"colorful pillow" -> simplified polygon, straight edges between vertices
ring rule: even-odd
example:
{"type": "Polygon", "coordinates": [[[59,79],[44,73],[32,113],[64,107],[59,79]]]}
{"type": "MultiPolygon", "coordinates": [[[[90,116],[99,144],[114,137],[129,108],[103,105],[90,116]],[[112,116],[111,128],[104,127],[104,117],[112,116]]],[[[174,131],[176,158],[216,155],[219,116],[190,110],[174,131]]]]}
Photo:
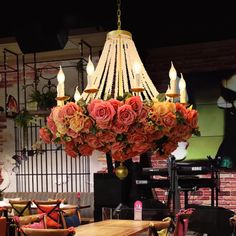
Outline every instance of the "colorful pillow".
{"type": "MultiPolygon", "coordinates": [[[[14,204],[14,215],[19,215],[19,211],[20,212],[27,206],[24,204],[14,204]]],[[[24,211],[22,215],[22,216],[26,216],[31,214],[29,207],[27,207],[24,211]]]]}
{"type": "Polygon", "coordinates": [[[28,225],[24,225],[23,227],[28,228],[43,229],[45,229],[45,226],[43,218],[40,222],[36,222],[28,225]]]}
{"type": "Polygon", "coordinates": [[[63,228],[76,227],[78,227],[81,223],[80,214],[78,210],[79,209],[75,209],[71,210],[67,210],[61,213],[61,217],[63,226],[63,228]]]}
{"type": "Polygon", "coordinates": [[[56,209],[54,205],[42,206],[41,204],[38,209],[38,213],[40,214],[41,213],[46,213],[47,216],[46,219],[47,228],[60,228],[61,226],[62,225],[58,223],[59,221],[59,209],[57,206],[56,209]]]}

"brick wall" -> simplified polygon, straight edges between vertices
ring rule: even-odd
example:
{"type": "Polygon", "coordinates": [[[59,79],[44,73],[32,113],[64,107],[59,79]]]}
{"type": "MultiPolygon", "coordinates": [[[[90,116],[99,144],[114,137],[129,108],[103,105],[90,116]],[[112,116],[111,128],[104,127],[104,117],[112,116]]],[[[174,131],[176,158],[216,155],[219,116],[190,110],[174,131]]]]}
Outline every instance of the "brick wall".
{"type": "MultiPolygon", "coordinates": [[[[236,212],[236,170],[220,170],[220,180],[219,182],[220,190],[218,198],[218,206],[226,208],[236,212]]],[[[207,205],[210,206],[211,204],[211,189],[209,188],[199,188],[198,190],[193,192],[189,192],[188,199],[188,203],[191,204],[207,205]]],[[[155,190],[158,200],[162,201],[167,202],[167,194],[168,194],[167,190],[159,189],[160,188],[156,189],[155,190]]],[[[168,167],[167,166],[167,162],[164,160],[154,160],[152,163],[153,167],[164,168],[168,167]]],[[[184,207],[184,193],[180,191],[180,195],[181,207],[184,207]]],[[[210,178],[210,174],[206,174],[208,175],[198,175],[200,179],[201,178],[210,178]]],[[[164,178],[166,177],[155,176],[154,178],[158,179],[160,178],[164,178]]]]}

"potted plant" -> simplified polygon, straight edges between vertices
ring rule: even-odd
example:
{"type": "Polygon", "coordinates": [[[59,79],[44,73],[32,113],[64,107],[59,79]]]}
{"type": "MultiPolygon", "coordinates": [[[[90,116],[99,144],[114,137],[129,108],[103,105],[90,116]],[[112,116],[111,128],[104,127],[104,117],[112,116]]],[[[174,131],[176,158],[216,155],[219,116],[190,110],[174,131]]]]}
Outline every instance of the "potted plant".
{"type": "Polygon", "coordinates": [[[37,102],[38,109],[42,110],[46,110],[51,108],[55,106],[56,106],[56,100],[57,92],[53,90],[49,90],[46,92],[41,93],[39,90],[34,90],[30,96],[31,99],[30,102],[37,102]]]}

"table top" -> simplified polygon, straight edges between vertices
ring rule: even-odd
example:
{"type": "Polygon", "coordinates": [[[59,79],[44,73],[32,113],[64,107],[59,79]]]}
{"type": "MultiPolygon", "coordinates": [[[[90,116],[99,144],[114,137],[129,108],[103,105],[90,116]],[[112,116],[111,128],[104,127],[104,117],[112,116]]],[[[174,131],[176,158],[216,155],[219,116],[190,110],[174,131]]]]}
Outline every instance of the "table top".
{"type": "Polygon", "coordinates": [[[157,226],[161,228],[165,226],[166,224],[165,222],[161,221],[145,221],[125,220],[103,220],[105,221],[100,221],[98,222],[81,225],[80,226],[76,228],[76,236],[107,236],[129,236],[136,235],[141,232],[149,230],[148,229],[150,224],[155,224],[155,226],[157,226]]]}

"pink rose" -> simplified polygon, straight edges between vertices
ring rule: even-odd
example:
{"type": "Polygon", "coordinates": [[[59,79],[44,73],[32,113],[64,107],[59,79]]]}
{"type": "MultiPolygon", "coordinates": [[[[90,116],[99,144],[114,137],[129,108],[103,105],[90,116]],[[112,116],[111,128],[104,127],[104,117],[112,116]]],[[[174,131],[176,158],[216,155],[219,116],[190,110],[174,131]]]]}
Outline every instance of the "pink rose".
{"type": "Polygon", "coordinates": [[[70,102],[66,104],[67,105],[62,106],[60,110],[58,115],[61,119],[73,117],[76,112],[82,112],[82,110],[77,104],[73,102],[70,102]]]}
{"type": "Polygon", "coordinates": [[[39,132],[39,136],[43,141],[44,142],[48,144],[49,144],[51,143],[52,135],[49,129],[45,127],[41,127],[43,128],[40,128],[39,132]]]}
{"type": "Polygon", "coordinates": [[[132,125],[130,124],[134,123],[135,119],[136,119],[137,115],[130,105],[126,104],[122,105],[124,106],[119,107],[117,112],[118,116],[118,122],[122,124],[128,125],[132,125]]]}
{"type": "Polygon", "coordinates": [[[107,124],[111,122],[112,121],[115,114],[116,113],[114,108],[111,104],[110,102],[106,101],[102,101],[100,102],[94,103],[94,105],[91,112],[90,113],[91,117],[95,119],[98,124],[107,124]]]}
{"type": "Polygon", "coordinates": [[[147,119],[149,111],[150,111],[150,108],[148,106],[144,106],[143,104],[143,106],[140,113],[139,117],[139,121],[142,122],[143,122],[147,119]]]}
{"type": "Polygon", "coordinates": [[[81,155],[86,156],[91,156],[94,149],[88,145],[87,144],[83,144],[81,145],[80,145],[78,149],[81,155]]]}
{"type": "Polygon", "coordinates": [[[89,113],[92,113],[93,110],[95,105],[99,103],[102,103],[104,101],[102,100],[95,99],[93,100],[88,104],[87,109],[89,113]]]}
{"type": "Polygon", "coordinates": [[[56,124],[55,123],[52,118],[52,112],[48,118],[47,116],[47,125],[49,129],[49,131],[50,129],[52,133],[56,134],[57,130],[56,124]]]}
{"type": "Polygon", "coordinates": [[[109,98],[108,103],[109,101],[114,108],[116,112],[118,108],[119,107],[123,105],[123,102],[112,98],[113,99],[110,99],[109,98]]]}
{"type": "Polygon", "coordinates": [[[141,112],[143,105],[142,101],[141,100],[140,96],[135,96],[128,98],[125,102],[125,104],[130,105],[135,112],[139,115],[141,112]]]}

